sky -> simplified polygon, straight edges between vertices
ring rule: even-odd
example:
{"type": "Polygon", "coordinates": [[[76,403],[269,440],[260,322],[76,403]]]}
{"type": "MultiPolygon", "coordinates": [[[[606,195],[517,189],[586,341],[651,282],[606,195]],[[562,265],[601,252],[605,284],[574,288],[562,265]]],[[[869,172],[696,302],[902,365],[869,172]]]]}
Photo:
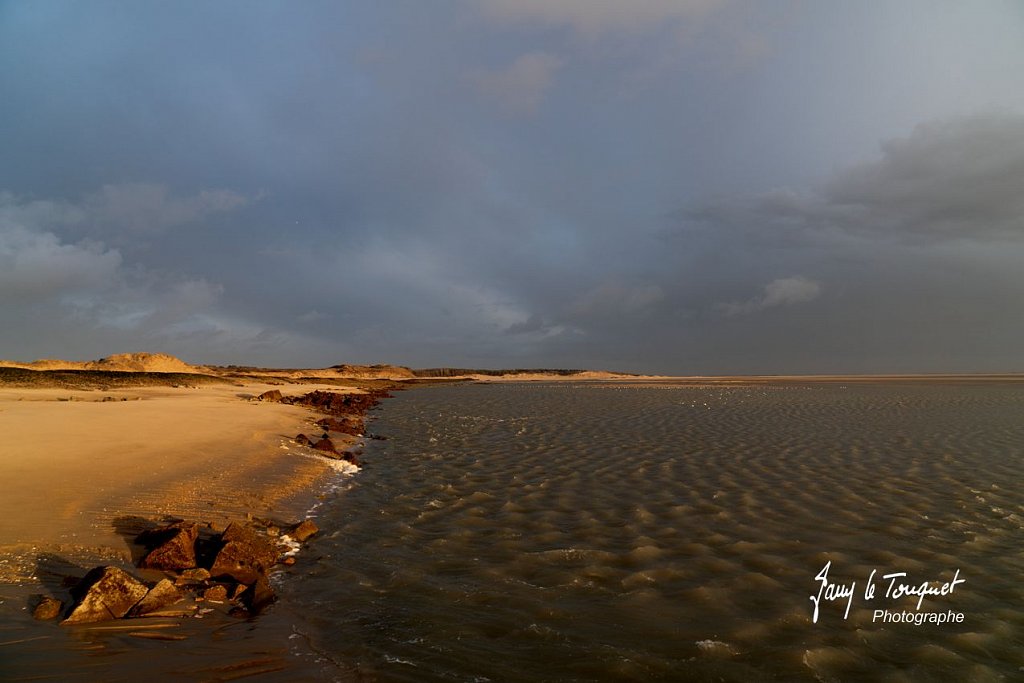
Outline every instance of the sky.
{"type": "Polygon", "coordinates": [[[1016,0],[776,0],[609,0],[117,1],[0,1],[0,359],[87,359],[134,351],[168,352],[192,363],[317,367],[343,363],[392,363],[412,366],[589,368],[669,374],[1024,372],[1024,4],[1016,0]]]}

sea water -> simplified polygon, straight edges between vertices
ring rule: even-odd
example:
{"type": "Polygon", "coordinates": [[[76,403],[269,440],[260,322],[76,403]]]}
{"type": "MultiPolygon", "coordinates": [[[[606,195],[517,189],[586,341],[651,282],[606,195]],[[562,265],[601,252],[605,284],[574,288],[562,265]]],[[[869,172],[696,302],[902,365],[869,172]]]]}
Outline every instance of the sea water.
{"type": "Polygon", "coordinates": [[[290,568],[274,576],[281,599],[265,615],[241,621],[214,614],[176,627],[188,639],[177,642],[148,641],[119,631],[74,631],[29,621],[0,630],[0,652],[0,668],[11,680],[36,676],[49,680],[474,681],[1004,681],[1024,679],[1024,387],[1008,383],[775,383],[696,386],[669,382],[598,382],[440,386],[399,392],[374,413],[367,430],[388,439],[367,441],[364,469],[353,476],[338,474],[313,512],[321,529],[290,568]]]}
{"type": "Polygon", "coordinates": [[[1024,677],[1024,388],[1006,384],[776,384],[689,386],[667,382],[467,385],[409,391],[389,400],[369,429],[389,437],[368,447],[366,468],[317,511],[326,535],[314,543],[286,583],[284,594],[297,646],[327,679],[398,681],[759,681],[997,681],[1024,677]]]}

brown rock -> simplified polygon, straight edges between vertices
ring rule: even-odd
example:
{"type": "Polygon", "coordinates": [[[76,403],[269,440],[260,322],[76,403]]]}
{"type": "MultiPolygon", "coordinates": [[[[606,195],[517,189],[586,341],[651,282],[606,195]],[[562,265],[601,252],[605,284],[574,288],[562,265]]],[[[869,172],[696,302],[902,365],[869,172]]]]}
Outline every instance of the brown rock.
{"type": "Polygon", "coordinates": [[[327,430],[358,436],[362,434],[363,428],[362,421],[357,418],[344,417],[340,418],[329,417],[319,420],[316,424],[327,430]]]}
{"type": "Polygon", "coordinates": [[[140,617],[181,601],[185,596],[170,580],[165,578],[160,581],[152,588],[146,594],[137,604],[128,611],[128,617],[140,617]]]}
{"type": "Polygon", "coordinates": [[[258,400],[265,401],[278,402],[282,400],[283,396],[280,390],[270,390],[265,392],[264,392],[257,397],[258,400]]]}
{"type": "Polygon", "coordinates": [[[298,445],[307,446],[313,444],[310,438],[304,434],[298,434],[295,438],[295,440],[298,445]]]}
{"type": "Polygon", "coordinates": [[[317,525],[311,519],[306,519],[289,530],[288,535],[300,543],[302,543],[315,534],[319,532],[317,525]]]}
{"type": "Polygon", "coordinates": [[[337,454],[336,448],[332,441],[328,438],[322,438],[313,445],[313,449],[332,454],[337,454]]]}
{"type": "Polygon", "coordinates": [[[187,581],[191,581],[200,582],[208,580],[211,576],[209,571],[204,568],[193,568],[181,572],[180,577],[181,578],[187,581]]]}
{"type": "Polygon", "coordinates": [[[139,563],[139,567],[174,571],[192,568],[196,566],[195,542],[198,536],[198,524],[181,522],[146,533],[145,538],[157,543],[139,563]]]}
{"type": "Polygon", "coordinates": [[[275,546],[265,537],[259,534],[250,527],[232,522],[222,534],[221,540],[224,544],[216,556],[210,570],[211,576],[215,578],[230,578],[245,584],[253,584],[261,577],[276,563],[278,552],[275,546]]]}
{"type": "Polygon", "coordinates": [[[206,600],[219,602],[223,602],[227,600],[228,596],[227,588],[223,585],[218,584],[208,588],[203,592],[202,597],[206,600]]]}
{"type": "Polygon", "coordinates": [[[148,593],[147,587],[139,580],[118,568],[109,566],[103,566],[92,569],[80,582],[73,593],[77,601],[68,617],[61,624],[86,623],[121,618],[148,593]]]}
{"type": "Polygon", "coordinates": [[[37,620],[51,620],[57,618],[63,609],[63,602],[54,598],[46,596],[42,598],[33,610],[33,618],[37,620]]]}
{"type": "Polygon", "coordinates": [[[245,593],[247,600],[247,606],[252,613],[258,613],[268,606],[276,600],[276,594],[265,577],[260,577],[253,585],[250,590],[245,593]]]}
{"type": "Polygon", "coordinates": [[[305,405],[333,415],[357,416],[362,415],[379,403],[380,399],[390,396],[386,391],[371,391],[359,394],[343,394],[335,392],[315,391],[302,396],[285,398],[283,402],[295,405],[305,405]]]}

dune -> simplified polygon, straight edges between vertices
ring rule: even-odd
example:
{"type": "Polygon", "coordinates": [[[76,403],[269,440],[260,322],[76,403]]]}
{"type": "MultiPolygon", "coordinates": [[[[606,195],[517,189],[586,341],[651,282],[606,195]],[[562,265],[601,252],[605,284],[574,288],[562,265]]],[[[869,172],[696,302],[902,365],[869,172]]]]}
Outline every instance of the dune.
{"type": "Polygon", "coordinates": [[[115,372],[187,373],[206,373],[208,368],[191,365],[173,356],[160,353],[126,353],[113,355],[93,361],[74,361],[55,359],[41,359],[26,363],[16,361],[0,360],[0,367],[9,367],[42,371],[65,370],[83,370],[115,372]]]}

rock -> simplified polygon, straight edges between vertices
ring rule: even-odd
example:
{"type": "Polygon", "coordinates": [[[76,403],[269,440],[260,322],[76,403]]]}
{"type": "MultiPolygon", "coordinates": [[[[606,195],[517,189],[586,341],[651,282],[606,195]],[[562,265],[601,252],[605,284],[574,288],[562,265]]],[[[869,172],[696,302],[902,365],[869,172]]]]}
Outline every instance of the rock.
{"type": "Polygon", "coordinates": [[[198,525],[193,523],[177,523],[152,532],[147,532],[147,537],[152,539],[161,538],[159,532],[164,532],[163,540],[146,555],[139,563],[139,568],[147,568],[176,571],[192,568],[196,566],[195,542],[198,536],[198,525]]]}
{"type": "Polygon", "coordinates": [[[313,449],[332,454],[337,454],[336,448],[332,441],[328,438],[322,438],[313,445],[313,449]]]}
{"type": "Polygon", "coordinates": [[[311,519],[307,519],[292,527],[287,534],[300,543],[304,542],[319,531],[318,527],[311,519]]]}
{"type": "Polygon", "coordinates": [[[62,601],[47,596],[42,598],[33,610],[33,618],[37,620],[51,620],[57,618],[60,614],[64,606],[62,601]]]}
{"type": "Polygon", "coordinates": [[[247,605],[250,611],[255,614],[261,611],[276,600],[276,594],[265,577],[260,577],[245,594],[247,601],[247,605]]]}
{"type": "MultiPolygon", "coordinates": [[[[177,519],[176,521],[159,526],[149,528],[145,528],[135,537],[134,542],[150,549],[162,544],[169,538],[175,534],[180,528],[189,524],[188,522],[182,519],[177,519]]],[[[133,522],[134,524],[145,523],[142,518],[136,518],[133,522]]]]}
{"type": "Polygon", "coordinates": [[[348,451],[341,455],[341,459],[352,464],[356,466],[361,466],[361,462],[356,453],[348,451]]]}
{"type": "Polygon", "coordinates": [[[231,600],[237,600],[247,591],[249,587],[244,584],[235,584],[231,592],[230,596],[231,600]]]}
{"type": "Polygon", "coordinates": [[[333,431],[356,436],[361,435],[363,430],[362,421],[357,418],[340,418],[329,417],[319,420],[316,424],[327,430],[333,431]]]}
{"type": "Polygon", "coordinates": [[[258,400],[263,401],[280,402],[283,397],[281,391],[277,390],[270,390],[265,392],[264,392],[257,397],[258,400]]]}
{"type": "Polygon", "coordinates": [[[181,601],[185,596],[170,580],[165,578],[160,581],[152,588],[146,594],[138,603],[129,610],[127,617],[141,617],[181,601]]]}
{"type": "Polygon", "coordinates": [[[203,592],[202,597],[206,600],[219,602],[223,602],[227,600],[228,596],[227,588],[223,585],[218,584],[208,588],[203,592]]]}
{"type": "Polygon", "coordinates": [[[210,569],[211,576],[215,578],[230,578],[241,583],[252,584],[265,575],[268,570],[276,563],[278,555],[276,547],[266,538],[257,533],[250,527],[232,522],[222,534],[221,540],[224,544],[218,552],[210,569]]]}
{"type": "Polygon", "coordinates": [[[84,577],[73,592],[77,601],[67,618],[61,624],[86,623],[121,618],[137,603],[147,595],[149,589],[142,582],[117,567],[101,566],[93,569],[84,577]]]}
{"type": "Polygon", "coordinates": [[[209,571],[204,568],[196,568],[190,569],[181,572],[180,577],[188,581],[202,582],[208,580],[211,576],[209,571]]]}
{"type": "Polygon", "coordinates": [[[359,394],[343,394],[335,392],[315,391],[298,397],[287,397],[282,401],[290,404],[308,406],[333,415],[350,415],[357,416],[362,415],[379,403],[380,399],[391,396],[385,391],[371,391],[359,394]]]}
{"type": "Polygon", "coordinates": [[[304,434],[298,434],[295,438],[295,440],[298,445],[307,446],[313,444],[310,438],[304,434]]]}

